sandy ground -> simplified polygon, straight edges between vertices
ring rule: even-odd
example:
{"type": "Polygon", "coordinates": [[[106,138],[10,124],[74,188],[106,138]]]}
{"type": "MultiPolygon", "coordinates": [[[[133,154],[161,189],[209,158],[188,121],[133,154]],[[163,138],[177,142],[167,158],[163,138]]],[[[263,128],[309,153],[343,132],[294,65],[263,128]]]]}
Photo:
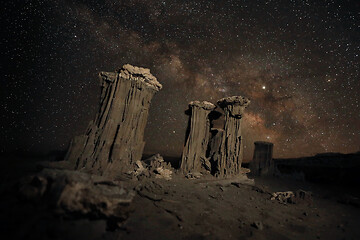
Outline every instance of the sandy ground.
{"type": "Polygon", "coordinates": [[[6,167],[1,169],[1,198],[0,202],[1,224],[1,234],[8,236],[1,239],[158,239],[289,239],[360,239],[360,209],[358,205],[350,204],[345,199],[351,197],[359,197],[354,188],[342,186],[321,186],[281,179],[267,178],[255,178],[255,186],[244,184],[231,184],[232,180],[220,180],[213,178],[190,180],[177,175],[170,181],[159,179],[144,179],[140,182],[136,181],[124,182],[124,186],[129,189],[135,189],[136,195],[132,204],[132,212],[129,217],[120,228],[114,231],[107,231],[105,221],[85,218],[69,219],[56,215],[45,206],[40,206],[21,201],[16,194],[16,183],[19,178],[35,171],[34,159],[23,161],[19,158],[15,163],[14,159],[1,159],[9,163],[6,167]],[[296,204],[283,204],[276,200],[270,200],[272,192],[281,191],[294,191],[301,189],[312,192],[312,205],[307,202],[296,204]]]}

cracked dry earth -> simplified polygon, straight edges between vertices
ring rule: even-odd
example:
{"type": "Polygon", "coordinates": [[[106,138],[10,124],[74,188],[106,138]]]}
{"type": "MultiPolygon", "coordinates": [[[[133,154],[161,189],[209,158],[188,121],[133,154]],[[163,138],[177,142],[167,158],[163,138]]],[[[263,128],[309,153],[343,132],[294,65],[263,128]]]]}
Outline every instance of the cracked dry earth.
{"type": "Polygon", "coordinates": [[[68,218],[54,214],[48,208],[19,201],[15,195],[11,193],[13,180],[3,176],[14,176],[8,169],[6,174],[2,169],[2,187],[0,203],[1,235],[7,235],[5,239],[158,239],[277,239],[360,239],[360,214],[359,205],[349,203],[345,201],[339,202],[340,198],[350,191],[342,187],[325,187],[278,179],[255,178],[255,186],[245,184],[233,183],[236,179],[220,180],[212,177],[190,180],[175,174],[170,181],[162,179],[144,179],[140,181],[127,181],[122,183],[126,189],[133,189],[136,194],[131,205],[131,211],[128,218],[116,230],[108,231],[105,220],[94,219],[81,216],[74,218],[68,218]],[[279,191],[294,191],[301,189],[312,192],[312,203],[284,204],[276,200],[271,200],[271,193],[279,191]]]}

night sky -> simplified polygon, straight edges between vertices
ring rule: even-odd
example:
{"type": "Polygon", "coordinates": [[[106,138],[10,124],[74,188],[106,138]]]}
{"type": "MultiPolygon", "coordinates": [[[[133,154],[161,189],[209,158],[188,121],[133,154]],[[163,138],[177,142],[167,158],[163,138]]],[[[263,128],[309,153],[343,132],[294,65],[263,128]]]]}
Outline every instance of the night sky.
{"type": "Polygon", "coordinates": [[[122,1],[66,1],[62,0],[34,1],[21,0],[2,3],[1,12],[1,71],[2,75],[0,92],[1,116],[0,143],[2,152],[15,150],[44,151],[66,148],[72,136],[82,134],[97,110],[100,92],[98,71],[113,71],[126,63],[149,68],[164,88],[153,98],[146,133],[146,152],[179,156],[183,148],[187,118],[184,113],[190,100],[207,100],[214,103],[222,97],[241,95],[251,98],[251,103],[243,119],[243,133],[245,140],[245,159],[252,159],[253,142],[258,140],[274,142],[274,157],[298,157],[323,152],[354,152],[360,150],[360,1],[352,1],[284,1],[257,0],[239,1],[187,1],[183,0],[149,1],[130,0],[122,1]]]}

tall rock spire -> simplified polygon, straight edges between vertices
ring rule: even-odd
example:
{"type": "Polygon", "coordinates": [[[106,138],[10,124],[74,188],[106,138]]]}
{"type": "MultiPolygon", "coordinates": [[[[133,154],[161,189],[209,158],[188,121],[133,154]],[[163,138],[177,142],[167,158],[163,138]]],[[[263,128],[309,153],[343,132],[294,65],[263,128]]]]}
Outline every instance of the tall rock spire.
{"type": "Polygon", "coordinates": [[[208,144],[210,136],[210,124],[209,115],[211,111],[215,109],[215,105],[209,102],[205,101],[202,102],[198,101],[193,101],[189,103],[189,108],[191,111],[190,119],[189,132],[183,152],[182,159],[180,167],[183,172],[184,173],[201,171],[202,168],[210,171],[211,166],[206,154],[208,148],[208,144]]]}
{"type": "Polygon", "coordinates": [[[250,101],[249,99],[244,97],[238,96],[233,96],[218,100],[218,105],[224,110],[225,116],[225,124],[224,131],[221,136],[221,140],[218,159],[215,159],[216,165],[217,165],[216,174],[221,177],[226,176],[236,175],[240,173],[241,165],[243,158],[243,139],[241,135],[241,121],[244,110],[249,105],[250,101]]]}
{"type": "Polygon", "coordinates": [[[73,139],[67,154],[66,158],[75,169],[84,170],[93,173],[113,177],[122,172],[129,170],[136,161],[141,159],[145,143],[144,140],[144,132],[147,121],[151,100],[155,93],[163,87],[151,73],[149,69],[134,66],[127,64],[115,72],[100,72],[101,85],[101,93],[99,109],[94,120],[90,122],[85,134],[78,136],[73,139]]]}

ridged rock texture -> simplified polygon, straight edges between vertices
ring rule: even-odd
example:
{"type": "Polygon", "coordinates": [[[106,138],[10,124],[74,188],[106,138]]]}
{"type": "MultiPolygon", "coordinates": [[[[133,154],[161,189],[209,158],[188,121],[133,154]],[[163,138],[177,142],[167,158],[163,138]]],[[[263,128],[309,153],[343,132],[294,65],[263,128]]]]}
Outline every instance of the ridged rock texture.
{"type": "Polygon", "coordinates": [[[193,101],[189,103],[189,108],[191,111],[189,127],[189,132],[183,152],[182,157],[180,168],[183,173],[194,172],[199,172],[204,169],[210,171],[211,167],[206,155],[207,150],[210,136],[210,124],[209,115],[211,111],[215,109],[215,105],[209,102],[205,101],[202,102],[198,101],[193,101]]]}
{"type": "Polygon", "coordinates": [[[66,158],[74,169],[82,170],[96,174],[113,177],[120,173],[131,170],[136,161],[141,159],[145,143],[143,139],[151,100],[155,93],[163,87],[151,73],[149,69],[137,67],[127,64],[115,72],[100,72],[100,76],[102,88],[99,109],[94,121],[91,121],[84,135],[76,136],[71,143],[66,158]]]}
{"type": "Polygon", "coordinates": [[[253,159],[250,163],[250,169],[252,174],[261,176],[262,175],[272,175],[273,173],[273,167],[274,167],[272,162],[273,148],[273,143],[267,142],[263,142],[259,141],[254,143],[255,145],[253,159]]]}
{"type": "Polygon", "coordinates": [[[243,161],[243,140],[241,134],[241,121],[244,110],[249,105],[250,101],[249,99],[244,97],[238,96],[233,96],[218,100],[218,104],[224,111],[225,117],[225,121],[224,132],[222,133],[222,137],[219,151],[220,155],[218,159],[213,159],[217,166],[215,171],[215,175],[221,177],[230,176],[240,174],[242,159],[243,161]]]}
{"type": "Polygon", "coordinates": [[[216,128],[212,128],[211,131],[211,137],[209,145],[210,151],[210,152],[209,156],[211,164],[211,174],[215,175],[218,171],[219,160],[220,160],[222,155],[221,150],[222,142],[224,131],[223,129],[216,128]]]}

